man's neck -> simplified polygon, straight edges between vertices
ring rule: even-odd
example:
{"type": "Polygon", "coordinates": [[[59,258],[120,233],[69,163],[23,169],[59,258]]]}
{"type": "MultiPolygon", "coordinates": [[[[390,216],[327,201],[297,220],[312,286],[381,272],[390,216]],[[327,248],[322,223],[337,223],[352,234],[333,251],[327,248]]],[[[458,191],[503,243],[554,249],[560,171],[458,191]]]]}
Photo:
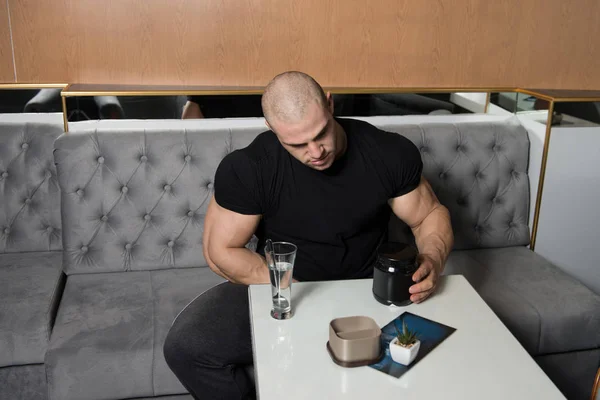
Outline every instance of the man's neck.
{"type": "Polygon", "coordinates": [[[339,124],[337,120],[334,120],[335,124],[337,139],[338,140],[340,145],[340,149],[336,155],[335,160],[337,160],[343,156],[346,153],[347,149],[347,135],[345,131],[341,125],[339,124]]]}

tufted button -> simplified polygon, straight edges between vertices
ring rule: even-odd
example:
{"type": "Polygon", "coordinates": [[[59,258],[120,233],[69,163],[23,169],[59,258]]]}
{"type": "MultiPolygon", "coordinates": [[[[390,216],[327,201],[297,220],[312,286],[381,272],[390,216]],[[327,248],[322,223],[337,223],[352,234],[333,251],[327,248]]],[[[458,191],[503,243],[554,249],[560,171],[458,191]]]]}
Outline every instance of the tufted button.
{"type": "Polygon", "coordinates": [[[126,250],[130,250],[132,248],[132,244],[131,243],[127,243],[125,246],[125,247],[126,250]]]}
{"type": "Polygon", "coordinates": [[[31,198],[26,198],[24,202],[27,206],[28,205],[31,204],[31,200],[32,202],[31,198]]]}
{"type": "Polygon", "coordinates": [[[186,155],[184,158],[184,159],[186,162],[190,162],[191,161],[191,157],[190,155],[186,155]]]}
{"type": "Polygon", "coordinates": [[[3,171],[5,172],[2,172],[1,177],[3,178],[7,178],[8,176],[9,175],[7,171],[3,171]]]}
{"type": "Polygon", "coordinates": [[[27,143],[23,143],[21,146],[21,147],[23,150],[27,150],[29,148],[29,144],[27,143]]]}
{"type": "Polygon", "coordinates": [[[83,245],[80,250],[81,250],[82,253],[86,253],[88,251],[88,247],[84,245],[83,245]]]}
{"type": "Polygon", "coordinates": [[[84,191],[82,189],[78,189],[76,192],[77,195],[81,197],[82,195],[83,197],[84,191]]]}
{"type": "Polygon", "coordinates": [[[45,178],[49,179],[50,178],[52,177],[52,172],[49,170],[48,169],[45,173],[45,178]]]}
{"type": "Polygon", "coordinates": [[[121,189],[121,191],[124,195],[125,194],[128,192],[128,187],[124,185],[121,189]]]}
{"type": "Polygon", "coordinates": [[[466,200],[464,198],[461,198],[457,199],[457,204],[461,206],[467,205],[466,204],[466,200]]]}
{"type": "Polygon", "coordinates": [[[46,229],[46,230],[48,233],[52,233],[54,230],[54,228],[50,226],[49,225],[46,229]]]}
{"type": "Polygon", "coordinates": [[[481,226],[479,225],[475,225],[474,229],[477,233],[478,232],[481,230],[481,226]]]}
{"type": "Polygon", "coordinates": [[[170,240],[167,244],[168,247],[171,248],[174,246],[174,241],[172,240],[170,240]]]}
{"type": "Polygon", "coordinates": [[[140,158],[140,161],[143,162],[147,162],[148,159],[146,155],[142,155],[140,158]]]}
{"type": "Polygon", "coordinates": [[[171,185],[167,184],[163,186],[163,188],[165,192],[170,192],[171,190],[171,185]]]}
{"type": "Polygon", "coordinates": [[[207,184],[207,188],[211,190],[213,189],[214,185],[212,182],[210,182],[207,184]]]}
{"type": "Polygon", "coordinates": [[[105,160],[104,157],[100,156],[97,158],[97,162],[100,164],[103,164],[105,160]]]}
{"type": "Polygon", "coordinates": [[[439,174],[439,178],[441,179],[445,179],[446,178],[446,174],[442,172],[442,173],[439,174]]]}
{"type": "Polygon", "coordinates": [[[105,222],[108,221],[108,217],[106,214],[102,215],[101,220],[101,221],[105,222]]]}
{"type": "Polygon", "coordinates": [[[5,235],[11,234],[10,233],[11,231],[9,227],[6,227],[3,231],[5,235]]]}
{"type": "Polygon", "coordinates": [[[463,149],[464,148],[460,145],[458,145],[457,144],[456,149],[457,152],[461,152],[463,149]]]}
{"type": "Polygon", "coordinates": [[[514,171],[511,171],[511,174],[513,178],[517,178],[519,174],[518,173],[516,170],[512,170],[514,171]]]}
{"type": "Polygon", "coordinates": [[[145,214],[144,216],[144,220],[149,221],[151,220],[151,215],[149,214],[145,214]]]}
{"type": "Polygon", "coordinates": [[[192,217],[194,216],[194,212],[190,210],[189,212],[188,210],[187,216],[191,218],[192,217]]]}
{"type": "Polygon", "coordinates": [[[423,145],[420,149],[420,151],[424,153],[428,151],[428,147],[424,146],[423,145]]]}
{"type": "Polygon", "coordinates": [[[493,151],[496,152],[500,150],[500,147],[498,145],[494,145],[492,148],[493,151]]]}
{"type": "Polygon", "coordinates": [[[483,174],[481,172],[477,172],[475,175],[475,176],[477,179],[481,179],[483,178],[483,174]]]}

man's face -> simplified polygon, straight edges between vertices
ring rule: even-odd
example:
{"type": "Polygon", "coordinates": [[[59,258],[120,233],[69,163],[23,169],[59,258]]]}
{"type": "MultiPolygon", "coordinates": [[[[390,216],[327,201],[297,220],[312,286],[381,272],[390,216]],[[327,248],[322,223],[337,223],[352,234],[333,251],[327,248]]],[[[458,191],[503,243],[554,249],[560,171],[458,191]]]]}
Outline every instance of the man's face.
{"type": "Polygon", "coordinates": [[[283,147],[294,157],[307,166],[317,170],[324,170],[330,167],[343,150],[337,127],[337,124],[332,114],[333,108],[333,103],[328,92],[328,106],[324,107],[315,102],[310,104],[307,108],[305,116],[300,121],[292,123],[288,122],[273,121],[269,126],[276,134],[283,147]]]}

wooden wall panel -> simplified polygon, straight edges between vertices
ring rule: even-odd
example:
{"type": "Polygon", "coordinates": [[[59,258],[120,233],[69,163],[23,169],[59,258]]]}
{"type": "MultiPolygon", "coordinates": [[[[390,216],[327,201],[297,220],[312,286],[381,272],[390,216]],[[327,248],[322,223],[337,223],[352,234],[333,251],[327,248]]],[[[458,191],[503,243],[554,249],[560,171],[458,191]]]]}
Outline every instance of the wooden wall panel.
{"type": "Polygon", "coordinates": [[[14,83],[15,81],[13,59],[9,23],[9,16],[7,2],[0,0],[0,83],[14,83]]]}
{"type": "Polygon", "coordinates": [[[58,81],[88,83],[230,85],[252,86],[265,84],[278,72],[295,68],[310,73],[326,86],[475,87],[546,87],[572,89],[600,89],[600,0],[507,0],[501,1],[479,0],[326,0],[56,0],[50,1],[8,0],[11,6],[18,78],[19,82],[45,82],[58,81]]]}

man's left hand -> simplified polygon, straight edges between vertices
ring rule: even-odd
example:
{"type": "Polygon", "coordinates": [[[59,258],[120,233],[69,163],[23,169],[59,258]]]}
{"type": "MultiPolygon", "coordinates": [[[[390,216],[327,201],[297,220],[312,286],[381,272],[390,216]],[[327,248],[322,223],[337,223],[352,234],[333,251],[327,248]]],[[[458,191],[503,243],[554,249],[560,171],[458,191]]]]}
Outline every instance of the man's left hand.
{"type": "Polygon", "coordinates": [[[413,275],[412,280],[417,283],[408,288],[411,295],[410,300],[415,303],[419,303],[423,301],[432,294],[435,290],[441,269],[441,263],[428,255],[422,254],[419,255],[420,265],[417,271],[413,275]]]}

